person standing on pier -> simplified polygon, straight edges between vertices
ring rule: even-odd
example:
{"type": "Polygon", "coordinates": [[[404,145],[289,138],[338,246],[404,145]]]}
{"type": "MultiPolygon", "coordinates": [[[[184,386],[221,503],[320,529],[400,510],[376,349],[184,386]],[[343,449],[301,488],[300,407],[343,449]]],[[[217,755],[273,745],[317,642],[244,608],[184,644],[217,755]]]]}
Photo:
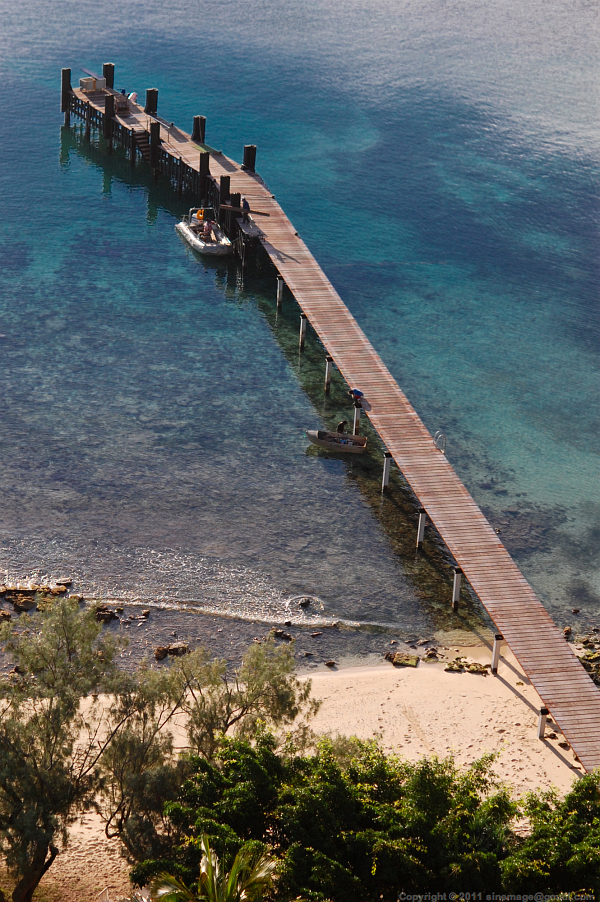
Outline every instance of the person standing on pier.
{"type": "Polygon", "coordinates": [[[249,217],[250,207],[248,200],[243,196],[242,200],[243,222],[246,223],[249,221],[249,217]]]}

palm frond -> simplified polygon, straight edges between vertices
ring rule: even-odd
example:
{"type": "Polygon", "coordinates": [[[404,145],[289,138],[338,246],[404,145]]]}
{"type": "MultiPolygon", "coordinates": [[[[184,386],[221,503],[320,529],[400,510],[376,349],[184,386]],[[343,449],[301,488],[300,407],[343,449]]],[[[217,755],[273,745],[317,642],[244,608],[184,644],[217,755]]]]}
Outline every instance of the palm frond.
{"type": "Polygon", "coordinates": [[[165,873],[161,873],[150,883],[150,892],[152,902],[198,902],[200,897],[177,878],[172,875],[165,873]]]}

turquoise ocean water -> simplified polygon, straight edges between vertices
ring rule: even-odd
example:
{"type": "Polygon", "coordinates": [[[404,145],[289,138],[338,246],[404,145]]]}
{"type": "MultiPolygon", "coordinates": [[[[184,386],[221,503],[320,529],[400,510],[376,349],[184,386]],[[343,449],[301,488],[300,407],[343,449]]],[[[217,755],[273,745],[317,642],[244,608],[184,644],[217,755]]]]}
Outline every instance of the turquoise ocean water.
{"type": "Polygon", "coordinates": [[[0,568],[10,577],[71,571],[84,591],[107,597],[152,599],[280,620],[289,615],[289,596],[315,594],[328,617],[394,624],[408,635],[424,633],[433,623],[415,582],[346,463],[309,453],[303,430],[318,426],[322,410],[306,390],[301,364],[285,356],[270,314],[276,292],[272,273],[242,277],[235,266],[203,264],[184,248],[173,227],[184,206],[139,166],[133,174],[119,152],[108,158],[97,135],[87,147],[76,124],[65,131],[60,110],[60,68],[100,70],[104,60],[116,63],[116,87],[139,92],[159,87],[159,113],[190,131],[193,114],[207,116],[207,141],[239,161],[244,143],[258,144],[257,167],[429,428],[446,432],[449,459],[548,608],[561,623],[575,605],[589,621],[600,616],[599,343],[598,266],[598,6],[588,2],[444,0],[241,2],[40,2],[0,3],[0,380],[0,568]]]}

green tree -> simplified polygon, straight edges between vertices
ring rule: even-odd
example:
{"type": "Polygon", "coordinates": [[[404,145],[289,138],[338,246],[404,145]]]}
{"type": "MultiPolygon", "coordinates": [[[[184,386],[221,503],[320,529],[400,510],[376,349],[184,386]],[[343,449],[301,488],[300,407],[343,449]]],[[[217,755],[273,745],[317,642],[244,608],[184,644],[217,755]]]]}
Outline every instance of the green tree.
{"type": "Polygon", "coordinates": [[[587,892],[600,898],[600,773],[596,771],[579,779],[568,794],[561,801],[554,790],[540,793],[530,793],[526,798],[523,810],[530,823],[529,835],[518,841],[514,850],[502,864],[504,887],[508,890],[532,893],[587,892]]]}
{"type": "Polygon", "coordinates": [[[247,842],[267,844],[278,861],[277,898],[355,902],[393,902],[401,891],[425,890],[433,884],[442,890],[455,890],[466,874],[479,889],[487,879],[500,886],[499,862],[506,854],[511,835],[508,826],[516,810],[504,790],[497,791],[488,756],[462,772],[449,760],[426,759],[414,765],[386,755],[375,743],[344,743],[342,764],[336,757],[336,745],[322,741],[316,755],[291,757],[277,752],[275,739],[261,732],[252,745],[242,740],[224,740],[212,763],[198,757],[190,761],[191,773],[176,801],[166,805],[165,814],[171,823],[171,850],[162,859],[147,860],[133,868],[132,879],[141,885],[165,869],[187,882],[198,872],[200,850],[198,837],[205,834],[226,863],[247,842]]]}
{"type": "Polygon", "coordinates": [[[241,848],[235,857],[229,874],[222,872],[218,856],[211,850],[208,837],[202,834],[199,844],[203,852],[200,867],[200,874],[196,890],[192,890],[174,876],[164,873],[155,878],[151,885],[151,902],[221,902],[258,902],[272,888],[276,862],[262,850],[257,850],[251,845],[241,848]]]}
{"type": "Polygon", "coordinates": [[[13,902],[30,902],[35,889],[67,840],[67,828],[81,810],[91,803],[97,788],[102,754],[128,718],[125,710],[115,717],[105,714],[97,696],[100,691],[114,692],[119,682],[114,661],[115,648],[109,640],[100,637],[100,627],[95,621],[93,611],[81,613],[76,602],[67,599],[56,602],[35,616],[23,616],[16,631],[4,627],[0,635],[5,647],[17,664],[17,672],[0,683],[0,849],[5,856],[9,871],[16,879],[13,902]]]}
{"type": "MultiPolygon", "coordinates": [[[[199,650],[181,659],[178,668],[183,695],[182,709],[187,716],[187,731],[191,750],[209,760],[213,759],[220,746],[222,737],[234,733],[239,738],[252,738],[260,721],[272,729],[288,726],[303,716],[305,724],[317,711],[321,703],[311,698],[311,680],[298,680],[292,646],[278,646],[271,640],[250,645],[239,668],[229,672],[225,660],[211,660],[205,650],[199,650]]],[[[295,736],[296,745],[305,732],[304,727],[300,725],[295,736]]]]}
{"type": "Polygon", "coordinates": [[[170,668],[159,673],[147,672],[144,680],[139,679],[123,702],[135,712],[102,758],[105,777],[101,809],[107,823],[107,834],[120,836],[132,861],[163,859],[173,844],[173,820],[164,816],[165,804],[175,800],[189,771],[189,758],[173,756],[172,736],[166,728],[176,712],[183,715],[190,751],[207,760],[213,760],[227,735],[250,738],[261,733],[266,723],[273,729],[286,728],[300,720],[295,730],[286,732],[287,746],[302,747],[310,733],[308,722],[320,705],[310,697],[311,683],[297,679],[292,648],[277,645],[271,641],[250,646],[239,668],[228,670],[225,660],[213,660],[201,649],[174,661],[170,668]]]}

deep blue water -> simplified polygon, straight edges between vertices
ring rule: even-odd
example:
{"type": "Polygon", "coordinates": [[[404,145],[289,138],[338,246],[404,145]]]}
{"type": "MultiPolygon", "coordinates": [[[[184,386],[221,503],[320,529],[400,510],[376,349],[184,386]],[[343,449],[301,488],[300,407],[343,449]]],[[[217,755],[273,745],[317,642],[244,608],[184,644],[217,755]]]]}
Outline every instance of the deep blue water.
{"type": "Polygon", "coordinates": [[[275,292],[267,277],[242,279],[231,267],[204,266],[186,250],[174,232],[178,202],[139,171],[105,156],[95,137],[88,150],[61,128],[60,67],[99,69],[108,59],[116,64],[116,86],[138,91],[159,87],[159,113],[190,130],[193,114],[207,115],[207,141],[238,160],[244,143],[257,143],[259,170],[431,431],[444,429],[448,457],[547,606],[560,621],[575,604],[590,618],[600,615],[598,432],[599,407],[597,5],[585,2],[436,2],[265,2],[178,3],[176,9],[156,3],[9,3],[0,0],[0,197],[0,365],[2,417],[0,452],[2,567],[10,577],[70,569],[87,592],[181,602],[284,619],[289,595],[315,593],[329,617],[396,623],[409,634],[431,628],[430,614],[346,464],[307,453],[303,430],[321,422],[298,367],[286,360],[265,310],[275,292]]]}

